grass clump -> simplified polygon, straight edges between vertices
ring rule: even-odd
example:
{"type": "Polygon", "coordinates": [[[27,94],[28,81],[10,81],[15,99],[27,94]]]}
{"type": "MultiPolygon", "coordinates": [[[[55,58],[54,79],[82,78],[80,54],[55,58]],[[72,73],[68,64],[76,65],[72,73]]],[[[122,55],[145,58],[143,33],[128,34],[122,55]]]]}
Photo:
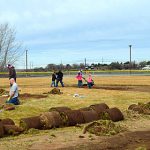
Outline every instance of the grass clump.
{"type": "Polygon", "coordinates": [[[110,120],[99,120],[101,121],[96,121],[89,124],[84,127],[83,133],[86,133],[87,131],[92,134],[95,134],[96,136],[109,135],[114,135],[122,131],[124,131],[124,128],[119,125],[117,125],[110,120]]]}

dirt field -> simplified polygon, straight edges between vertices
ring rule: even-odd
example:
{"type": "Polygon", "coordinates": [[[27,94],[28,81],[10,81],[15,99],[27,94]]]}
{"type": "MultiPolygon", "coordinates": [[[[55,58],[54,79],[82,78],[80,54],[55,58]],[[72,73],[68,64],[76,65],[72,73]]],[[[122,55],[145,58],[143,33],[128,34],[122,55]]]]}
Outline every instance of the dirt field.
{"type": "MultiPolygon", "coordinates": [[[[72,127],[60,128],[48,130],[32,130],[25,134],[25,133],[18,136],[14,136],[5,137],[0,139],[0,149],[5,150],[9,149],[13,150],[18,149],[22,150],[26,149],[33,150],[52,150],[61,149],[65,150],[76,149],[82,150],[105,149],[112,149],[116,150],[133,149],[150,149],[150,115],[140,115],[136,113],[131,114],[127,114],[127,110],[128,106],[134,103],[142,102],[144,103],[150,101],[150,76],[133,76],[121,77],[94,77],[95,85],[93,89],[87,89],[87,87],[81,89],[76,87],[77,81],[72,77],[68,77],[64,78],[64,82],[66,87],[60,89],[64,94],[58,95],[42,94],[48,92],[52,89],[50,86],[50,79],[46,78],[20,78],[16,80],[19,86],[20,94],[21,105],[17,106],[16,110],[8,112],[0,112],[0,118],[4,118],[9,117],[13,119],[17,125],[19,123],[19,119],[22,117],[34,116],[47,111],[50,107],[59,106],[67,106],[73,109],[76,109],[98,103],[104,102],[110,106],[108,107],[117,107],[121,109],[125,116],[125,120],[116,123],[126,128],[126,131],[120,133],[116,135],[106,136],[96,136],[87,132],[88,133],[84,134],[83,133],[84,124],[78,127],[72,127]],[[79,97],[74,97],[73,98],[74,94],[79,94],[79,97]]],[[[0,88],[5,88],[3,89],[9,90],[9,86],[8,79],[0,79],[0,88]]],[[[4,103],[6,97],[0,97],[0,104],[4,103]]]]}

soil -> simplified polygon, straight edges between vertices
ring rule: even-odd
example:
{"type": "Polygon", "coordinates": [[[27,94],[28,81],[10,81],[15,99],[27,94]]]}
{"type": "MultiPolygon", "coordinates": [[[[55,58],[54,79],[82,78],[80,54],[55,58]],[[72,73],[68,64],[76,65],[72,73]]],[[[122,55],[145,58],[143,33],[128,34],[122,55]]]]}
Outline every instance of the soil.
{"type": "MultiPolygon", "coordinates": [[[[7,144],[7,149],[21,149],[24,145],[24,149],[33,150],[88,150],[128,150],[141,149],[145,149],[150,150],[150,117],[146,118],[147,117],[141,117],[137,118],[133,118],[128,120],[125,120],[123,124],[127,127],[127,131],[123,132],[120,133],[116,135],[106,136],[96,136],[92,134],[87,133],[83,134],[82,130],[78,127],[65,128],[61,129],[61,128],[57,129],[47,130],[47,134],[37,134],[39,135],[33,134],[32,136],[28,136],[15,139],[9,141],[10,145],[10,148],[7,144]]],[[[150,86],[96,86],[95,84],[93,88],[97,89],[112,90],[134,91],[145,92],[150,92],[150,86]]],[[[47,97],[47,95],[36,95],[25,93],[26,94],[21,94],[20,97],[22,99],[30,98],[34,98],[38,99],[47,97]]],[[[0,149],[6,149],[5,144],[8,141],[4,139],[4,140],[0,141],[0,149]]],[[[7,98],[5,97],[0,97],[0,104],[4,102],[7,98]]]]}

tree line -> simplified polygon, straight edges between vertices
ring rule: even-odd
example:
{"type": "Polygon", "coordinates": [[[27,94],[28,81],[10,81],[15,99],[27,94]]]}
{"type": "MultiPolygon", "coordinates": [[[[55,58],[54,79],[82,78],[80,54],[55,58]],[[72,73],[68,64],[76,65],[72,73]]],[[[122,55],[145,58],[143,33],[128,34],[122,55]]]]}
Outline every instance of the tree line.
{"type": "Polygon", "coordinates": [[[28,71],[32,71],[36,72],[45,71],[62,70],[68,71],[75,70],[79,70],[81,69],[86,70],[84,69],[91,70],[128,70],[130,69],[135,70],[139,70],[146,66],[146,65],[150,65],[150,61],[142,61],[138,63],[134,62],[136,61],[130,63],[129,61],[125,62],[113,62],[109,64],[95,63],[93,63],[90,65],[87,64],[86,67],[84,63],[76,64],[68,64],[64,65],[62,64],[58,65],[54,64],[48,64],[45,68],[43,67],[37,67],[33,69],[28,70],[28,71]]]}

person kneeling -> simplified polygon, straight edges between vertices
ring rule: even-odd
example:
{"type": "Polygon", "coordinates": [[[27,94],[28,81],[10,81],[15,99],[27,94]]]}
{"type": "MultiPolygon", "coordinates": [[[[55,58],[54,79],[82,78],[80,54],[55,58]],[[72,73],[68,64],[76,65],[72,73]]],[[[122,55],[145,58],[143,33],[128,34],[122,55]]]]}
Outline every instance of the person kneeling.
{"type": "Polygon", "coordinates": [[[18,95],[18,86],[15,81],[14,78],[11,78],[10,81],[10,86],[11,84],[9,95],[8,101],[7,99],[6,103],[11,103],[15,105],[19,105],[20,103],[18,97],[19,93],[18,95]]]}

